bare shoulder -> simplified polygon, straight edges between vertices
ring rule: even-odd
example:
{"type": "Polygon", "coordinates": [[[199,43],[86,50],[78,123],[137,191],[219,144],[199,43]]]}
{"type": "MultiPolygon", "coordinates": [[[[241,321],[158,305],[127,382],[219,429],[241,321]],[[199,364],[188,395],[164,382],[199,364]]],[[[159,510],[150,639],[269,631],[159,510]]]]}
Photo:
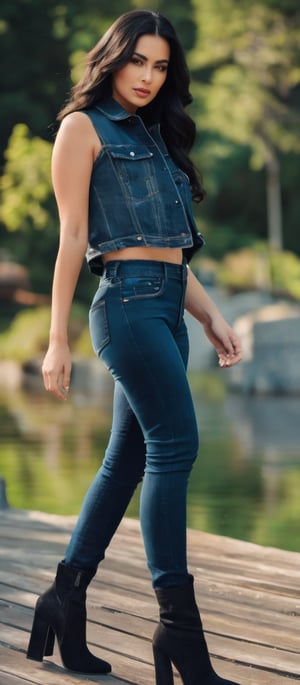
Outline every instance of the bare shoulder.
{"type": "Polygon", "coordinates": [[[80,147],[81,146],[92,150],[94,158],[98,155],[101,148],[101,143],[89,118],[84,112],[75,111],[68,114],[62,121],[57,136],[57,141],[62,140],[75,144],[80,147]]]}
{"type": "Polygon", "coordinates": [[[58,134],[71,135],[90,135],[94,131],[93,127],[89,118],[85,113],[79,111],[75,111],[65,116],[60,125],[58,134]]]}

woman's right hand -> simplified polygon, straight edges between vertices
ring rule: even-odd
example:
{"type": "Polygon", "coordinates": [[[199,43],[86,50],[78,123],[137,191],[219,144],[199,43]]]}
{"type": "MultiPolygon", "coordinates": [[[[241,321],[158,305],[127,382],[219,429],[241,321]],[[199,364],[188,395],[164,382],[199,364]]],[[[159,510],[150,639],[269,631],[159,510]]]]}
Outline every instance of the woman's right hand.
{"type": "Polygon", "coordinates": [[[68,344],[66,343],[55,343],[50,343],[50,344],[42,365],[42,371],[45,389],[59,399],[63,400],[67,399],[70,384],[71,370],[71,356],[68,344]]]}

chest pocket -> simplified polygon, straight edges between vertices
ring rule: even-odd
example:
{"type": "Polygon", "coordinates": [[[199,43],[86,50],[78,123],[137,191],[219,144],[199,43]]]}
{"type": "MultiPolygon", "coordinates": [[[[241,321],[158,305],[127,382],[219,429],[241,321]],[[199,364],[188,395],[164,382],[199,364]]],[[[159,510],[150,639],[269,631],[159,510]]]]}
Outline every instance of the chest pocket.
{"type": "Polygon", "coordinates": [[[104,147],[110,158],[115,173],[119,182],[125,191],[127,198],[140,201],[151,198],[159,192],[157,179],[155,171],[154,156],[153,152],[143,145],[132,144],[122,145],[108,145],[104,147]]]}

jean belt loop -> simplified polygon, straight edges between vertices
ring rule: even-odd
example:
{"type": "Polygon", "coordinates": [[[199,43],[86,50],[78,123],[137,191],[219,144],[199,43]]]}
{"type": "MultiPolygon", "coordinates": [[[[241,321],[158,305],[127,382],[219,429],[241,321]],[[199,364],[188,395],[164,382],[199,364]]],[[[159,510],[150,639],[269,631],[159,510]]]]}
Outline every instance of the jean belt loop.
{"type": "Polygon", "coordinates": [[[120,264],[120,260],[116,260],[111,263],[111,278],[113,278],[117,277],[120,264]]]}

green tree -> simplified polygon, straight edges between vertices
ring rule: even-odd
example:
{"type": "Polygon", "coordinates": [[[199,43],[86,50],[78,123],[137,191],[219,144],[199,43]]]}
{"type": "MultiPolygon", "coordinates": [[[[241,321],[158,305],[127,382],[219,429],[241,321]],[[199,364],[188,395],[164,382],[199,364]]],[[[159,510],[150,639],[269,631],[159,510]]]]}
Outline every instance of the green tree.
{"type": "MultiPolygon", "coordinates": [[[[217,134],[223,142],[220,154],[226,154],[224,141],[231,141],[238,145],[250,148],[251,152],[250,163],[253,169],[266,168],[267,217],[269,241],[272,248],[282,249],[282,237],[280,173],[280,154],[300,152],[300,144],[298,132],[300,123],[299,109],[296,100],[300,82],[300,15],[298,7],[291,2],[285,12],[283,2],[252,2],[245,0],[237,3],[233,0],[194,0],[198,29],[196,45],[190,55],[190,62],[194,77],[194,91],[197,107],[199,129],[217,134]]],[[[226,151],[230,156],[230,145],[226,151]]]]}
{"type": "Polygon", "coordinates": [[[51,185],[50,172],[51,143],[31,134],[26,124],[17,124],[14,128],[5,155],[6,162],[3,175],[0,179],[1,202],[0,207],[0,220],[5,229],[1,245],[8,249],[13,259],[29,267],[31,286],[39,292],[49,292],[54,258],[57,247],[57,213],[51,185]]]}
{"type": "MultiPolygon", "coordinates": [[[[237,3],[232,0],[188,0],[184,4],[176,2],[169,6],[167,0],[153,0],[152,7],[169,17],[174,24],[186,49],[193,76],[192,91],[196,99],[192,111],[199,128],[199,147],[194,150],[195,163],[203,167],[210,192],[204,208],[200,207],[201,216],[206,213],[215,231],[213,243],[216,257],[221,257],[228,248],[245,246],[257,236],[263,239],[267,217],[262,180],[264,169],[268,169],[270,235],[280,237],[279,163],[282,171],[283,207],[286,247],[300,251],[298,232],[298,191],[299,157],[294,154],[299,145],[296,133],[300,96],[299,19],[298,0],[265,0],[252,3],[248,0],[237,3]],[[255,173],[248,168],[249,160],[255,173]]],[[[2,183],[2,203],[0,231],[1,244],[9,249],[14,259],[29,266],[32,286],[42,292],[49,292],[58,238],[57,212],[49,179],[52,136],[51,125],[81,67],[81,58],[119,14],[134,7],[148,7],[147,0],[103,0],[88,0],[83,5],[79,0],[45,0],[42,4],[36,0],[3,0],[0,11],[0,77],[2,116],[0,136],[0,153],[7,147],[2,183]]],[[[89,297],[91,287],[86,273],[79,287],[80,294],[89,297]]]]}
{"type": "Polygon", "coordinates": [[[44,205],[52,193],[50,177],[50,162],[52,145],[38,137],[31,137],[28,127],[24,124],[17,124],[13,130],[6,153],[6,160],[5,171],[1,178],[2,200],[0,210],[0,218],[9,230],[13,231],[21,229],[29,231],[33,224],[37,229],[43,229],[52,224],[49,209],[44,205]]]}
{"type": "MultiPolygon", "coordinates": [[[[131,8],[129,0],[100,0],[86,0],[83,6],[80,0],[63,0],[60,4],[54,0],[2,0],[0,11],[0,100],[2,114],[0,136],[0,165],[4,164],[1,186],[0,238],[2,246],[14,260],[29,267],[31,287],[40,292],[49,292],[58,239],[57,212],[50,182],[50,159],[53,136],[53,122],[70,89],[73,71],[83,53],[89,50],[119,13],[131,8]]],[[[82,297],[89,297],[91,288],[88,284],[87,270],[83,269],[79,290],[82,297]]]]}
{"type": "MultiPolygon", "coordinates": [[[[58,215],[50,177],[50,159],[53,145],[37,136],[32,136],[26,124],[17,124],[14,129],[5,154],[6,162],[3,175],[0,179],[0,191],[1,195],[0,212],[0,221],[5,227],[1,244],[8,249],[13,259],[29,267],[31,287],[36,291],[42,293],[50,293],[53,273],[53,269],[58,243],[58,215]]],[[[82,270],[77,293],[81,299],[89,301],[94,284],[85,264],[82,270]]]]}
{"type": "Polygon", "coordinates": [[[0,47],[0,75],[2,122],[0,140],[1,153],[3,153],[14,125],[18,123],[27,123],[33,132],[46,138],[50,138],[49,124],[54,121],[57,109],[57,102],[64,99],[66,88],[66,74],[68,63],[67,43],[68,31],[66,20],[61,7],[53,0],[46,0],[42,3],[37,0],[26,1],[22,0],[5,1],[1,2],[0,19],[1,40],[0,47]]]}
{"type": "Polygon", "coordinates": [[[0,157],[4,151],[13,128],[18,123],[26,123],[33,133],[51,141],[52,133],[51,126],[55,120],[57,112],[62,105],[70,88],[71,82],[72,55],[90,49],[113,19],[121,12],[131,8],[131,0],[87,0],[83,3],[79,0],[42,0],[2,0],[0,11],[0,78],[1,108],[0,157]]]}

